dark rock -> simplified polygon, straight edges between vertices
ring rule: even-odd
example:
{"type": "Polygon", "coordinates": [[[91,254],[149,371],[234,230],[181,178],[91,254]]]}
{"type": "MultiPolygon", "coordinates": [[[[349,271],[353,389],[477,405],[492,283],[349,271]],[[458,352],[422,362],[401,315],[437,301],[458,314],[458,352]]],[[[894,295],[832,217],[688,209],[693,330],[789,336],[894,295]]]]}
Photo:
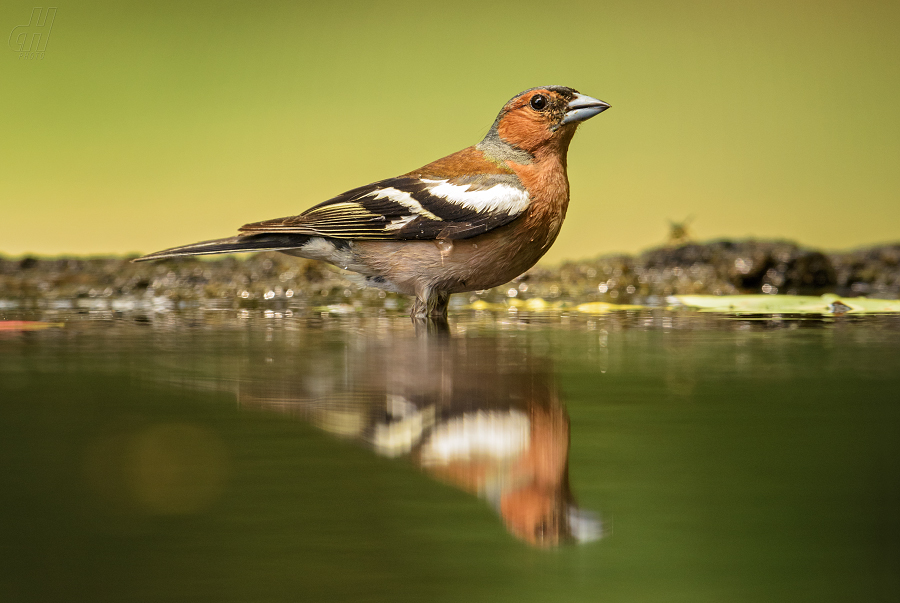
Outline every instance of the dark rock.
{"type": "Polygon", "coordinates": [[[27,256],[20,260],[19,265],[19,270],[28,270],[38,265],[39,261],[36,257],[27,256]]]}
{"type": "Polygon", "coordinates": [[[788,262],[784,274],[784,286],[787,291],[803,294],[816,294],[822,292],[832,291],[837,284],[837,277],[833,266],[829,258],[820,251],[800,252],[788,262]]]}

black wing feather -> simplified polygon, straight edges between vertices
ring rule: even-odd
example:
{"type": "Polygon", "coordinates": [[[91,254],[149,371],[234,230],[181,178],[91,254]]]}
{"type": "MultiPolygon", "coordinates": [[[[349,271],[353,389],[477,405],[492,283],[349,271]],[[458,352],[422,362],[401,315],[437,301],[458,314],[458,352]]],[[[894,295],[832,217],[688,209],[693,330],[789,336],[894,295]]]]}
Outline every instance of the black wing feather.
{"type": "MultiPolygon", "coordinates": [[[[377,182],[348,191],[313,207],[299,215],[245,225],[240,231],[262,233],[290,233],[358,240],[408,240],[465,239],[484,233],[509,223],[521,215],[522,210],[492,211],[456,202],[432,193],[436,181],[429,181],[410,176],[404,176],[377,182]],[[404,202],[388,197],[409,194],[404,202]]],[[[500,184],[512,185],[526,194],[515,176],[505,175],[484,175],[477,180],[447,179],[451,183],[467,186],[472,191],[485,190],[500,184]]]]}

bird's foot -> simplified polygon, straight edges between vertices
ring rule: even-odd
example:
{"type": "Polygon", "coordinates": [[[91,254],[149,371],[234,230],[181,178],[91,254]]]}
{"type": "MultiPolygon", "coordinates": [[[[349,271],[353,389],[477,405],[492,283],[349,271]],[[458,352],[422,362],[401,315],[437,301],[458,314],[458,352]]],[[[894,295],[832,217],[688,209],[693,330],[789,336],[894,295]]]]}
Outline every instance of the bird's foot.
{"type": "Polygon", "coordinates": [[[414,301],[411,312],[411,319],[415,326],[418,335],[444,335],[449,334],[449,325],[447,319],[447,311],[450,294],[431,290],[423,296],[417,296],[414,301]]]}
{"type": "Polygon", "coordinates": [[[424,296],[417,296],[414,301],[411,311],[411,318],[415,319],[419,318],[440,319],[446,320],[450,294],[445,292],[431,290],[426,292],[424,296]]]}

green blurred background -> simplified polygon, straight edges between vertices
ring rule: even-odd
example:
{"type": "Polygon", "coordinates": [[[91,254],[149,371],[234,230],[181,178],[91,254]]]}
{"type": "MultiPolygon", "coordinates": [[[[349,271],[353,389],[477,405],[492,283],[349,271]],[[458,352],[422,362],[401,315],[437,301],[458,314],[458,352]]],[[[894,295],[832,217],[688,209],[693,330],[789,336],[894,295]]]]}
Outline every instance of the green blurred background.
{"type": "MultiPolygon", "coordinates": [[[[610,103],[613,109],[583,126],[570,151],[572,203],[566,224],[547,262],[617,251],[635,252],[665,240],[669,221],[694,216],[692,231],[699,239],[746,236],[788,238],[830,250],[900,239],[900,2],[561,2],[349,3],[249,2],[60,3],[43,60],[25,60],[7,47],[0,62],[0,133],[0,254],[89,254],[144,252],[230,234],[242,223],[296,213],[346,189],[404,172],[479,141],[508,97],[534,85],[565,84],[610,103]]],[[[28,22],[34,4],[14,0],[0,4],[2,34],[28,22]]]]}

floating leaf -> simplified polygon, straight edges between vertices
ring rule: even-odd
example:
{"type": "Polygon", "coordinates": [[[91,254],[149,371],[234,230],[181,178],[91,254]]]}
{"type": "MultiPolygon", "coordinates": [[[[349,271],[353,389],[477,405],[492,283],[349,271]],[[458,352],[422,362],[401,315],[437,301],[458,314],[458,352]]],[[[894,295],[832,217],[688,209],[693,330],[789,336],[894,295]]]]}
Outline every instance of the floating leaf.
{"type": "Polygon", "coordinates": [[[476,300],[476,301],[464,307],[465,309],[482,311],[489,310],[507,310],[509,307],[503,304],[491,303],[484,300],[476,300]]]}
{"type": "Polygon", "coordinates": [[[64,323],[53,323],[37,321],[0,321],[0,331],[30,331],[39,330],[56,327],[60,328],[64,327],[64,323]]]}
{"type": "Polygon", "coordinates": [[[572,303],[563,301],[549,302],[540,297],[536,297],[525,300],[514,298],[504,300],[504,303],[491,303],[484,300],[478,300],[464,307],[465,309],[474,310],[501,311],[513,309],[524,311],[537,312],[560,312],[569,309],[572,303]]]}
{"type": "Polygon", "coordinates": [[[603,314],[616,311],[629,310],[639,310],[645,308],[639,305],[617,304],[602,302],[582,303],[575,308],[578,312],[592,314],[603,314]]]}
{"type": "Polygon", "coordinates": [[[892,300],[857,298],[844,298],[830,293],[822,296],[764,295],[753,295],[716,296],[712,295],[677,295],[669,297],[670,303],[697,309],[704,312],[716,312],[736,314],[848,314],[900,312],[900,300],[892,300]]]}

